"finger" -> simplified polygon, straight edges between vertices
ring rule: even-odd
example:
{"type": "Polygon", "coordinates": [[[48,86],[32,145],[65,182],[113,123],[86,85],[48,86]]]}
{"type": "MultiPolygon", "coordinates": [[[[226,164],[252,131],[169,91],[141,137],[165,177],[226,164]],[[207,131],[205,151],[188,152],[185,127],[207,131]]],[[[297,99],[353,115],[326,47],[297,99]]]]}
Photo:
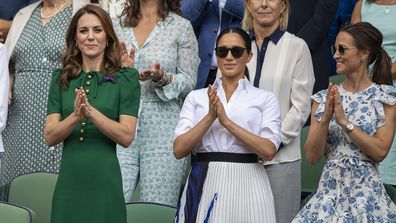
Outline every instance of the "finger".
{"type": "Polygon", "coordinates": [[[135,53],[135,49],[133,46],[130,50],[129,56],[133,61],[134,59],[135,53]]]}
{"type": "Polygon", "coordinates": [[[157,70],[161,69],[160,68],[160,64],[159,63],[155,63],[157,64],[154,64],[154,68],[157,70]]]}
{"type": "Polygon", "coordinates": [[[120,44],[120,49],[122,54],[126,54],[128,52],[127,49],[126,43],[123,41],[121,41],[120,44]]]}

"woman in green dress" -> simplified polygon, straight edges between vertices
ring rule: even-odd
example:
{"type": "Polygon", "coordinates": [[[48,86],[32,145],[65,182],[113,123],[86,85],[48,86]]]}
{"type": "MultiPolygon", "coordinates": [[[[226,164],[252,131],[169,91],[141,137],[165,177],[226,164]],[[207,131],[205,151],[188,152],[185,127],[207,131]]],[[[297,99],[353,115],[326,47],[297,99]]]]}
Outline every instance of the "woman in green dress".
{"type": "Polygon", "coordinates": [[[122,67],[122,65],[133,66],[133,60],[120,45],[112,27],[112,23],[107,13],[97,6],[91,5],[86,5],[75,14],[71,21],[67,32],[66,43],[66,50],[63,61],[63,69],[54,71],[49,94],[47,116],[44,137],[50,146],[63,142],[64,144],[60,171],[53,199],[51,223],[126,223],[126,210],[123,195],[121,174],[116,154],[116,143],[128,147],[134,138],[140,97],[140,87],[138,79],[138,73],[135,69],[122,67]]]}

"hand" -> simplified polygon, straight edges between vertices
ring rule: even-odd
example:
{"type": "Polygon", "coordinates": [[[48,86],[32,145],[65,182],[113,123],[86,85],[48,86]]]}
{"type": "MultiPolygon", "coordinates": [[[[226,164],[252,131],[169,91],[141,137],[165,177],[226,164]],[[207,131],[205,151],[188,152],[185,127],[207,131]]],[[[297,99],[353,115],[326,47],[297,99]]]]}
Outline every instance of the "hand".
{"type": "Polygon", "coordinates": [[[216,94],[215,98],[216,97],[215,101],[216,105],[216,112],[219,122],[224,126],[226,125],[229,120],[229,119],[224,109],[224,107],[219,97],[216,94]]]}
{"type": "Polygon", "coordinates": [[[328,123],[329,123],[333,116],[334,110],[334,87],[336,88],[331,82],[327,90],[327,95],[325,104],[325,108],[323,116],[321,120],[322,121],[328,123]]]}
{"type": "Polygon", "coordinates": [[[12,21],[1,19],[0,20],[0,42],[4,42],[5,40],[9,30],[12,23],[12,21]]]}
{"type": "Polygon", "coordinates": [[[134,47],[131,48],[129,54],[128,53],[127,47],[125,43],[126,42],[120,42],[121,60],[123,68],[124,67],[128,67],[132,68],[134,67],[134,63],[135,49],[134,47]]]}
{"type": "Polygon", "coordinates": [[[81,106],[82,102],[81,95],[83,90],[81,89],[83,88],[76,88],[75,91],[74,109],[73,113],[78,120],[79,121],[83,120],[84,116],[84,115],[81,109],[83,107],[81,106]]]}
{"type": "Polygon", "coordinates": [[[216,107],[217,99],[217,89],[211,85],[209,85],[207,93],[208,94],[209,102],[209,110],[208,114],[211,119],[215,120],[217,117],[216,107]]]}
{"type": "Polygon", "coordinates": [[[91,106],[85,93],[83,88],[81,86],[80,90],[81,88],[80,100],[81,98],[81,110],[85,117],[91,118],[92,116],[93,107],[91,106]]]}
{"type": "Polygon", "coordinates": [[[139,79],[145,81],[145,80],[149,80],[156,81],[162,78],[164,74],[164,72],[160,69],[160,65],[158,62],[147,69],[143,70],[140,74],[140,75],[139,79]]]}
{"type": "Polygon", "coordinates": [[[349,121],[346,119],[342,103],[340,95],[338,90],[335,86],[334,93],[334,112],[336,123],[345,128],[345,127],[349,121]]]}

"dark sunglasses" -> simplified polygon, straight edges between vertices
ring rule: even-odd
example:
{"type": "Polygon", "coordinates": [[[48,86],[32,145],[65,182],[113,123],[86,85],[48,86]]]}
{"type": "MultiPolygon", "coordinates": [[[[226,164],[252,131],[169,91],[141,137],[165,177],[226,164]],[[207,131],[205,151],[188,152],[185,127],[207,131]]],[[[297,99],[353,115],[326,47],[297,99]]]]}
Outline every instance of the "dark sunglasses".
{"type": "Polygon", "coordinates": [[[346,50],[351,49],[357,49],[353,47],[346,47],[343,45],[338,45],[338,48],[334,45],[331,46],[331,51],[333,55],[338,51],[341,56],[343,56],[344,55],[346,50]]]}
{"type": "Polygon", "coordinates": [[[236,46],[231,48],[223,47],[217,47],[215,48],[216,56],[220,58],[226,58],[228,54],[229,51],[231,51],[232,56],[236,59],[240,58],[243,54],[245,50],[248,50],[245,48],[236,46]]]}

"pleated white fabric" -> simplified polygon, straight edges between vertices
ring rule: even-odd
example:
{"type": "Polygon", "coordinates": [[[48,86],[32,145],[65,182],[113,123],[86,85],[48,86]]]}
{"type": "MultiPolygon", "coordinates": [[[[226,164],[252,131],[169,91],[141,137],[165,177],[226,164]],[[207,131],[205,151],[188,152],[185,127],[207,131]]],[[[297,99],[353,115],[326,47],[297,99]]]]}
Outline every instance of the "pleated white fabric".
{"type": "MultiPolygon", "coordinates": [[[[228,223],[276,223],[275,219],[274,202],[269,182],[263,165],[256,163],[243,163],[221,162],[210,162],[205,181],[203,185],[202,196],[199,205],[196,221],[200,223],[204,222],[217,223],[227,222],[228,223]]],[[[178,222],[185,222],[185,216],[186,193],[188,181],[182,195],[180,202],[179,216],[177,216],[178,222]]]]}

